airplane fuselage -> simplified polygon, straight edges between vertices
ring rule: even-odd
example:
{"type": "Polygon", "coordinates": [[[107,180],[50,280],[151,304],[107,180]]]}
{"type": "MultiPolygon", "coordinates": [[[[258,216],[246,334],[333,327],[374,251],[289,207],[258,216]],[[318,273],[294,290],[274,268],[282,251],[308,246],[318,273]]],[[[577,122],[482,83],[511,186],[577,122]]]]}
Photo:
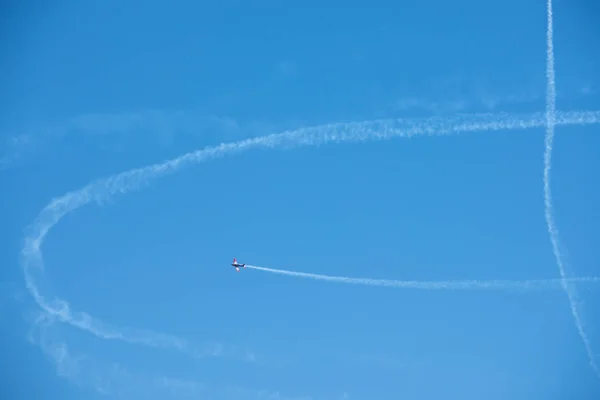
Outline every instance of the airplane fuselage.
{"type": "Polygon", "coordinates": [[[244,268],[246,265],[247,264],[242,264],[237,262],[236,258],[234,258],[232,264],[231,262],[231,266],[235,267],[238,272],[240,267],[244,268]]]}

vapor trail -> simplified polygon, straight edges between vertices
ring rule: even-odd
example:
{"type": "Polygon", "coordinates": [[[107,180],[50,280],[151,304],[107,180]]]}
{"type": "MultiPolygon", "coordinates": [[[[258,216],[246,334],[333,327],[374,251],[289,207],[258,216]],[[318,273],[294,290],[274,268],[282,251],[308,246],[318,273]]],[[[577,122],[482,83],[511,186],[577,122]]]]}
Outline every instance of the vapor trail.
{"type": "MultiPolygon", "coordinates": [[[[539,289],[537,290],[552,289],[561,289],[562,279],[518,280],[464,280],[442,281],[417,281],[378,279],[364,278],[355,278],[340,276],[334,276],[269,268],[251,265],[245,265],[248,268],[278,274],[296,277],[348,284],[375,286],[382,286],[398,288],[428,290],[515,290],[519,289],[524,290],[539,289]]],[[[600,282],[600,277],[576,277],[568,280],[573,281],[591,283],[600,282]]]]}
{"type": "MultiPolygon", "coordinates": [[[[409,137],[417,135],[442,135],[466,132],[507,130],[542,127],[547,123],[542,112],[518,117],[503,113],[464,116],[447,119],[437,118],[405,120],[380,120],[361,122],[338,123],[301,129],[228,143],[191,152],[165,162],[123,172],[108,178],[94,181],[82,188],[68,193],[51,201],[41,212],[29,228],[31,232],[25,237],[21,255],[21,261],[26,285],[35,302],[50,316],[102,338],[120,340],[154,347],[187,348],[187,342],[173,336],[141,330],[111,328],[86,313],[72,311],[69,303],[62,299],[45,297],[39,289],[39,284],[44,275],[43,255],[40,249],[47,234],[64,216],[93,201],[101,204],[115,195],[138,189],[150,183],[155,179],[188,166],[212,159],[257,148],[291,148],[329,143],[352,142],[399,137],[409,137]]],[[[558,113],[554,117],[555,123],[566,125],[583,125],[600,123],[600,111],[574,111],[558,113]]]]}
{"type": "Polygon", "coordinates": [[[588,338],[583,328],[583,324],[581,318],[580,313],[577,307],[577,297],[576,288],[566,280],[566,274],[560,250],[559,237],[557,228],[554,220],[550,181],[551,160],[553,143],[556,121],[556,97],[553,39],[553,19],[552,0],[547,0],[547,46],[546,75],[547,79],[546,100],[546,126],[543,181],[544,189],[545,217],[554,255],[560,272],[562,286],[567,294],[571,310],[579,335],[583,341],[590,365],[598,377],[600,377],[600,371],[595,361],[593,352],[588,338]]]}

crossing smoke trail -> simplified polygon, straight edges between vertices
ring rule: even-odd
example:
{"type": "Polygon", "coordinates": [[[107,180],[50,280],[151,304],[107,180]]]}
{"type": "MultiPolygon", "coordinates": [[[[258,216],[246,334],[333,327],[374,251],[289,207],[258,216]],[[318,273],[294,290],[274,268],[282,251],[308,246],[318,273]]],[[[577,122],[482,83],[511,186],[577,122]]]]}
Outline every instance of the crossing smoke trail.
{"type": "MultiPolygon", "coordinates": [[[[547,123],[542,112],[519,117],[505,114],[488,114],[465,116],[448,119],[435,118],[414,120],[378,120],[374,121],[332,124],[306,128],[224,144],[191,152],[165,162],[123,172],[108,178],[94,181],[82,188],[68,193],[51,201],[41,212],[29,228],[30,232],[25,238],[21,254],[21,261],[26,287],[37,304],[48,316],[86,331],[100,338],[118,340],[154,347],[166,347],[184,351],[189,348],[187,342],[175,337],[153,332],[130,329],[126,330],[109,327],[86,313],[71,310],[69,303],[59,298],[47,298],[38,287],[44,278],[44,265],[41,247],[48,232],[66,215],[91,202],[102,204],[115,195],[142,188],[153,180],[188,166],[216,158],[257,148],[291,148],[343,142],[357,142],[375,139],[387,139],[420,135],[442,135],[466,132],[509,130],[542,127],[547,123]]],[[[555,124],[570,125],[600,124],[600,111],[557,112],[554,118],[555,124]]]]}
{"type": "MultiPolygon", "coordinates": [[[[391,287],[409,289],[434,290],[512,290],[552,289],[561,288],[562,279],[520,280],[521,281],[507,280],[466,280],[444,281],[418,281],[396,280],[361,278],[356,278],[308,273],[262,267],[251,265],[246,265],[247,268],[278,274],[296,277],[348,284],[391,287]]],[[[592,283],[600,282],[600,278],[596,277],[577,277],[568,280],[573,281],[592,283]]]]}
{"type": "Polygon", "coordinates": [[[556,121],[556,93],[554,59],[553,38],[553,19],[552,0],[547,0],[547,50],[546,75],[547,79],[546,108],[546,127],[544,161],[544,172],[543,174],[545,217],[554,255],[560,272],[562,286],[567,294],[571,311],[575,321],[576,328],[582,340],[591,366],[598,377],[600,377],[600,371],[596,363],[589,339],[584,331],[580,313],[577,307],[577,297],[576,288],[566,280],[566,273],[560,250],[559,237],[557,228],[554,220],[550,181],[551,160],[553,143],[556,121]]]}

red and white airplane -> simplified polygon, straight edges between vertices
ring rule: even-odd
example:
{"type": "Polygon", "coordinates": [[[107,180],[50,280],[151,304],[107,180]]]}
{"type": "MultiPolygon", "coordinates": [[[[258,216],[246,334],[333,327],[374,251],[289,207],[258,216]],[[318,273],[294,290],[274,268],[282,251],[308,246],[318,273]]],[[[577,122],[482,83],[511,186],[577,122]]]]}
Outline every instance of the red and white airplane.
{"type": "Polygon", "coordinates": [[[246,264],[237,263],[236,258],[234,258],[232,263],[231,265],[236,268],[237,272],[241,271],[240,270],[239,267],[245,268],[246,264]]]}

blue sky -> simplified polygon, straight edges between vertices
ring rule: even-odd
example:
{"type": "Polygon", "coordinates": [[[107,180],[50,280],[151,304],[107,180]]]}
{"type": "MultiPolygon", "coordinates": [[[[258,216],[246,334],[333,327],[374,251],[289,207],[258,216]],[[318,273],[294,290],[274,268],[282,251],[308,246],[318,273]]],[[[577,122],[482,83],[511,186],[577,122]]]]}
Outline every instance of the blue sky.
{"type": "MultiPolygon", "coordinates": [[[[66,2],[51,6],[32,1],[10,6],[2,13],[0,123],[1,203],[2,319],[2,390],[16,399],[185,399],[206,396],[213,399],[464,399],[599,398],[600,384],[578,333],[565,292],[559,289],[532,292],[419,290],[338,284],[244,270],[238,274],[228,265],[232,258],[258,266],[330,275],[405,280],[510,280],[559,278],[544,216],[543,172],[544,128],[479,132],[281,149],[257,148],[181,168],[139,190],[80,207],[55,224],[43,243],[44,270],[31,269],[36,287],[47,302],[73,321],[87,313],[79,327],[48,318],[25,287],[21,252],[36,217],[51,201],[101,178],[164,161],[204,147],[335,122],[357,122],[342,132],[360,134],[368,128],[360,121],[416,117],[418,127],[430,126],[424,118],[473,118],[467,114],[490,113],[484,121],[507,121],[498,112],[526,121],[546,106],[546,2],[430,2],[304,2],[284,7],[281,2],[203,4],[196,2],[66,2]],[[107,339],[110,333],[129,340],[107,339]]],[[[554,210],[569,276],[600,276],[599,215],[600,138],[597,125],[556,127],[551,175],[554,210]]],[[[600,111],[597,7],[584,1],[554,3],[557,105],[558,111],[600,111]]],[[[600,362],[600,286],[585,284],[576,286],[585,331],[596,362],[600,362]]],[[[100,181],[92,193],[104,195],[100,181]]],[[[315,129],[320,138],[332,131],[315,129]]]]}

